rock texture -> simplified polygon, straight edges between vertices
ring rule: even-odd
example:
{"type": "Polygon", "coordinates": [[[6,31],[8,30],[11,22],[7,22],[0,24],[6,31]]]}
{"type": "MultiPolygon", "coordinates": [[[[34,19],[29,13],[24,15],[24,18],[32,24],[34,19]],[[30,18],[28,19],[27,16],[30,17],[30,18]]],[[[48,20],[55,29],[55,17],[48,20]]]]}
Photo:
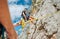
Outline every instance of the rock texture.
{"type": "MultiPolygon", "coordinates": [[[[35,9],[37,9],[35,11],[37,12],[32,12],[31,14],[33,17],[39,19],[37,20],[32,21],[35,23],[26,23],[26,26],[21,34],[21,35],[18,36],[18,39],[60,39],[60,34],[59,36],[60,32],[60,0],[32,0],[36,2],[34,2],[34,6],[33,5],[31,6],[36,8],[35,9]]],[[[33,9],[34,9],[34,8],[31,8],[33,9]]]]}

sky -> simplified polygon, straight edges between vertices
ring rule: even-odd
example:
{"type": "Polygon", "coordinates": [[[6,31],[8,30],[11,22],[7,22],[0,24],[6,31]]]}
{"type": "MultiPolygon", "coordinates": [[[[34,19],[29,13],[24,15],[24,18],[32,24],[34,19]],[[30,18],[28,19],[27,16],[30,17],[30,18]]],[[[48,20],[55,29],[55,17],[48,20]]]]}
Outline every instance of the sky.
{"type": "MultiPolygon", "coordinates": [[[[11,19],[13,23],[13,24],[19,21],[20,21],[21,15],[22,13],[21,12],[26,8],[28,8],[29,9],[32,3],[32,1],[30,0],[8,0],[9,11],[10,13],[11,19]]],[[[22,27],[21,26],[17,26],[16,28],[15,26],[15,29],[18,35],[20,35],[20,34],[22,31],[22,27]],[[18,31],[19,29],[19,33],[18,31]]]]}
{"type": "Polygon", "coordinates": [[[12,4],[23,5],[31,5],[32,1],[31,3],[31,0],[8,0],[10,5],[11,4],[14,3],[12,4]]]}

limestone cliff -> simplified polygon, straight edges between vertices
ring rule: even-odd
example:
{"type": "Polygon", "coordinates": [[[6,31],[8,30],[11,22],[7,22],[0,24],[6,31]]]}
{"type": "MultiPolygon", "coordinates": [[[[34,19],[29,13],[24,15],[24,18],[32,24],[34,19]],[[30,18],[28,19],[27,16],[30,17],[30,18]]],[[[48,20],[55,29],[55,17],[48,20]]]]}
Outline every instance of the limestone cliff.
{"type": "Polygon", "coordinates": [[[31,6],[32,8],[31,14],[33,17],[39,19],[37,20],[32,21],[35,23],[26,23],[26,26],[21,34],[18,38],[19,39],[60,39],[60,34],[59,36],[60,32],[60,0],[33,0],[33,5],[31,6]]]}

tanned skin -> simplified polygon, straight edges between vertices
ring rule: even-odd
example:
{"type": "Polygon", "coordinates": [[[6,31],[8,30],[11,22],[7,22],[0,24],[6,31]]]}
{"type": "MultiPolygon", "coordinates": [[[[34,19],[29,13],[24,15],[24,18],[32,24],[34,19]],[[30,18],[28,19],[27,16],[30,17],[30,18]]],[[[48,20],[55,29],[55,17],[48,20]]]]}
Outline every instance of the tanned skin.
{"type": "Polygon", "coordinates": [[[1,23],[5,28],[7,32],[8,36],[9,39],[17,39],[17,35],[15,31],[12,23],[11,20],[9,12],[7,0],[0,0],[0,21],[1,23]]]}

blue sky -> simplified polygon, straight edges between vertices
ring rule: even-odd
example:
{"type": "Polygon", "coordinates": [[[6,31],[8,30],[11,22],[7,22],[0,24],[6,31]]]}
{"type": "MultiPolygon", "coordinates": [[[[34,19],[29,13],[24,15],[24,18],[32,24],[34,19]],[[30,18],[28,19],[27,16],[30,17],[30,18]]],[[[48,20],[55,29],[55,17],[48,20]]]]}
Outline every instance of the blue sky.
{"type": "Polygon", "coordinates": [[[8,0],[9,5],[10,4],[14,3],[12,4],[21,5],[31,5],[32,1],[31,3],[31,0],[8,0]]]}
{"type": "Polygon", "coordinates": [[[24,4],[31,5],[31,0],[19,0],[16,4],[20,5],[18,4],[26,5],[24,4]]]}
{"type": "MultiPolygon", "coordinates": [[[[8,0],[8,3],[10,14],[13,24],[16,22],[20,21],[22,11],[26,8],[28,8],[29,9],[32,3],[32,1],[30,0],[8,0]]],[[[18,27],[15,27],[16,32],[17,30],[18,35],[22,32],[22,27],[20,26],[16,26],[18,27]],[[18,32],[19,29],[21,31],[18,32]]]]}

